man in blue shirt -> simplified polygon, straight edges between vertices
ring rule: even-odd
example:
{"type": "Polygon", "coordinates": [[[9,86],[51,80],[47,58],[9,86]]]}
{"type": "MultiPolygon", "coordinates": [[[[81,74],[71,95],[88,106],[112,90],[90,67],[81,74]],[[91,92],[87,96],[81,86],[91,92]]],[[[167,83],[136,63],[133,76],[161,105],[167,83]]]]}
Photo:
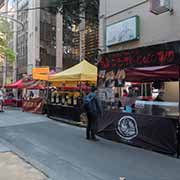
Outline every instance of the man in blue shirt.
{"type": "Polygon", "coordinates": [[[96,126],[97,120],[99,113],[100,115],[102,114],[102,110],[100,102],[96,94],[96,89],[97,91],[96,87],[92,87],[91,91],[84,99],[84,107],[86,111],[88,120],[86,132],[86,137],[89,141],[90,139],[94,140],[97,140],[95,134],[96,130],[96,126]]]}

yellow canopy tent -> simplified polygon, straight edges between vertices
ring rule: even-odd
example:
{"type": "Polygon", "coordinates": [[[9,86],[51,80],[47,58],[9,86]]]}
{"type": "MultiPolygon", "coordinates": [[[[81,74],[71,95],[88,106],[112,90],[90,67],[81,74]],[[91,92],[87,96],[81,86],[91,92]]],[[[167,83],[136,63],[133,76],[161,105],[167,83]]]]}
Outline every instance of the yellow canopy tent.
{"type": "Polygon", "coordinates": [[[49,81],[52,82],[85,82],[87,81],[92,82],[96,82],[97,80],[97,67],[91,64],[85,60],[83,60],[78,64],[66,70],[56,74],[52,75],[49,76],[49,81]]]}

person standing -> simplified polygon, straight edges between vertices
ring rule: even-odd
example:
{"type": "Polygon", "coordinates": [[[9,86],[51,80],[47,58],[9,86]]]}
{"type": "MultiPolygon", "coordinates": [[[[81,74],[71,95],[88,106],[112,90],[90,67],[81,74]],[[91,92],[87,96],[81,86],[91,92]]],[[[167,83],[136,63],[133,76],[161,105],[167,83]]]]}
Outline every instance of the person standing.
{"type": "Polygon", "coordinates": [[[127,97],[128,95],[128,93],[126,89],[124,89],[123,92],[123,97],[127,97]]]}
{"type": "Polygon", "coordinates": [[[0,89],[0,112],[4,112],[3,106],[4,102],[4,94],[2,89],[0,89]]]}
{"type": "Polygon", "coordinates": [[[34,96],[33,90],[32,92],[31,90],[29,95],[30,99],[32,99],[34,96]]]}
{"type": "Polygon", "coordinates": [[[86,135],[86,139],[90,140],[91,139],[96,141],[97,140],[96,137],[95,132],[96,134],[96,128],[97,120],[99,113],[100,115],[102,114],[102,110],[100,102],[96,94],[96,88],[94,87],[92,87],[91,91],[88,95],[84,97],[84,107],[87,114],[88,124],[87,122],[86,135]]]}

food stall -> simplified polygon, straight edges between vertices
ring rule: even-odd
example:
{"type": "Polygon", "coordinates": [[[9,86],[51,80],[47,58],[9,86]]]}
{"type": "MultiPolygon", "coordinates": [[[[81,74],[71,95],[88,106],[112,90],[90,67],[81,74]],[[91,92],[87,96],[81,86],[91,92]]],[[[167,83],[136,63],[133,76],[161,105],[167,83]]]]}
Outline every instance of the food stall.
{"type": "MultiPolygon", "coordinates": [[[[11,106],[18,107],[22,107],[22,98],[16,97],[14,95],[10,98],[7,96],[4,101],[5,106],[11,106]]],[[[12,91],[13,89],[17,89],[18,91],[22,91],[21,90],[23,87],[23,80],[21,79],[22,80],[18,80],[18,81],[11,84],[6,85],[5,87],[7,90],[11,90],[12,91]]]]}
{"type": "Polygon", "coordinates": [[[49,76],[49,81],[52,85],[51,86],[55,85],[56,87],[55,88],[51,88],[49,97],[48,110],[48,116],[51,117],[65,118],[66,120],[80,121],[80,116],[82,112],[82,97],[84,93],[86,93],[90,91],[90,89],[88,85],[92,83],[96,83],[97,77],[97,67],[89,63],[85,60],[83,60],[78,64],[66,70],[56,74],[52,75],[49,76]]]}
{"type": "Polygon", "coordinates": [[[22,79],[21,79],[16,82],[5,86],[6,89],[15,89],[19,92],[21,92],[21,97],[14,97],[10,99],[5,99],[5,104],[7,105],[19,107],[22,107],[22,110],[25,111],[31,112],[42,113],[42,109],[44,104],[44,100],[40,95],[41,93],[39,92],[45,89],[45,87],[44,82],[40,81],[32,80],[32,78],[28,76],[27,76],[22,79]],[[29,97],[30,93],[33,94],[33,97],[29,97]]]}
{"type": "Polygon", "coordinates": [[[126,143],[135,146],[144,148],[163,153],[173,155],[177,154],[179,157],[179,65],[180,57],[179,42],[168,43],[117,52],[102,54],[98,67],[98,78],[99,94],[105,110],[103,117],[98,119],[98,129],[97,134],[102,137],[111,140],[126,143]],[[146,93],[143,92],[141,88],[132,88],[134,83],[140,84],[140,87],[146,86],[146,93]],[[115,101],[118,98],[121,103],[121,107],[117,107],[115,101]],[[123,97],[123,88],[126,88],[128,95],[123,97]],[[113,95],[118,93],[118,96],[113,95]]]}

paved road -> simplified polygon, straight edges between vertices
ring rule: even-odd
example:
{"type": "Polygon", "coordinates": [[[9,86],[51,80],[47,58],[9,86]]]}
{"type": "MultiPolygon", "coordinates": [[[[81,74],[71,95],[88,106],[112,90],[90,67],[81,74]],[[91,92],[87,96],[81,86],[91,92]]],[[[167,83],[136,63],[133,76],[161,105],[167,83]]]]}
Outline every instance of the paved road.
{"type": "Polygon", "coordinates": [[[156,153],[136,148],[122,144],[115,143],[101,139],[99,142],[91,142],[84,139],[84,129],[63,124],[51,121],[45,117],[16,111],[10,111],[0,115],[0,138],[5,140],[12,149],[28,160],[49,175],[52,179],[59,180],[119,180],[119,177],[126,177],[126,180],[180,180],[180,160],[156,153]]]}

